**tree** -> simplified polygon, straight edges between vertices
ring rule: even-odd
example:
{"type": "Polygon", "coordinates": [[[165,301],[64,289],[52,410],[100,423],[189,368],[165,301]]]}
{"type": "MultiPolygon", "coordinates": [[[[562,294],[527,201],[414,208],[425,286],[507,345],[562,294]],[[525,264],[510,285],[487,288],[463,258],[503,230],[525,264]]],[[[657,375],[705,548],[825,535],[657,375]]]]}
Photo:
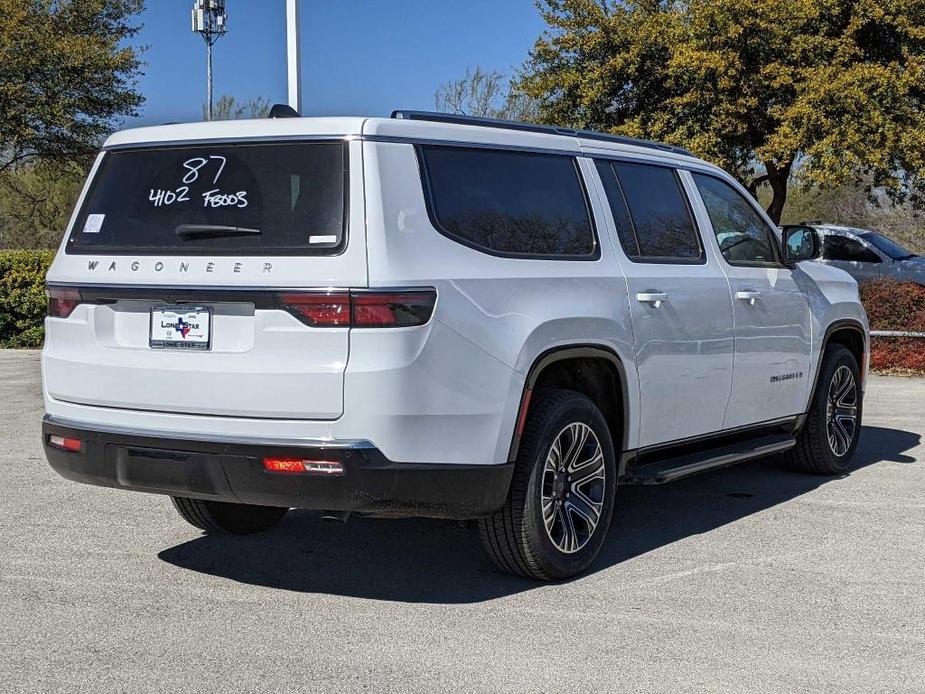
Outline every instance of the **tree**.
{"type": "MultiPolygon", "coordinates": [[[[236,97],[229,95],[222,95],[213,106],[213,120],[226,120],[243,119],[266,118],[269,113],[271,106],[267,98],[260,96],[244,101],[239,101],[236,97]]],[[[208,109],[207,105],[203,105],[203,117],[206,118],[208,109]]]]}
{"type": "Polygon", "coordinates": [[[514,89],[510,81],[499,71],[488,71],[476,66],[475,70],[467,69],[464,78],[449,81],[437,89],[435,96],[435,107],[437,111],[463,115],[523,121],[530,121],[535,119],[537,115],[533,100],[523,92],[514,89]]]}
{"type": "Polygon", "coordinates": [[[135,36],[139,28],[131,23],[132,17],[143,9],[143,0],[0,0],[0,172],[34,158],[50,161],[87,163],[120,117],[135,115],[143,99],[135,84],[141,65],[138,49],[125,45],[125,41],[135,36]]]}
{"type": "Polygon", "coordinates": [[[0,248],[49,248],[57,245],[67,224],[86,175],[84,167],[73,162],[69,163],[35,161],[12,167],[0,173],[0,248]]]}
{"type": "Polygon", "coordinates": [[[755,193],[759,184],[767,182],[773,192],[767,211],[776,222],[781,218],[795,166],[804,181],[827,188],[865,181],[870,190],[880,188],[894,201],[910,200],[921,206],[925,153],[925,0],[622,0],[542,0],[541,11],[550,28],[536,43],[516,87],[539,101],[539,114],[544,121],[650,138],[683,145],[737,175],[755,193]]]}

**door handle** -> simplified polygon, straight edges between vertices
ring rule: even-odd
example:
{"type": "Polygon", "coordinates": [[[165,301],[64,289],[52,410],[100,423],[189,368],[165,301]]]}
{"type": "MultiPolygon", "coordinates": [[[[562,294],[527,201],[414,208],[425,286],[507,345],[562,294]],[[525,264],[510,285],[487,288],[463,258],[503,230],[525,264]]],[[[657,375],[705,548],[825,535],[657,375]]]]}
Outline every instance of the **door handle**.
{"type": "Polygon", "coordinates": [[[742,291],[738,291],[736,294],[736,298],[739,300],[748,301],[749,305],[753,306],[760,297],[761,296],[760,292],[751,290],[746,290],[742,291]]]}
{"type": "Polygon", "coordinates": [[[668,294],[661,292],[652,292],[648,293],[637,293],[636,297],[637,301],[644,303],[651,303],[655,308],[659,308],[662,302],[668,302],[668,294]]]}

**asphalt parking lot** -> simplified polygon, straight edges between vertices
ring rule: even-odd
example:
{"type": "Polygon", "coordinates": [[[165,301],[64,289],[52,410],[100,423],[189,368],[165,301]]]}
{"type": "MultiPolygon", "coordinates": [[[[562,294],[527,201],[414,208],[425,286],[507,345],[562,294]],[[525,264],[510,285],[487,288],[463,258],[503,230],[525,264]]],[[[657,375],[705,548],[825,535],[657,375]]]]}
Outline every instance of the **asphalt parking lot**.
{"type": "Polygon", "coordinates": [[[206,537],[179,519],[166,498],[84,486],[62,480],[47,467],[40,446],[41,395],[37,353],[0,351],[0,692],[201,691],[580,692],[925,692],[925,405],[925,380],[872,377],[866,399],[865,428],[855,468],[842,479],[820,479],[787,472],[774,460],[746,464],[661,487],[621,489],[612,535],[589,575],[561,585],[538,585],[493,572],[469,529],[447,521],[351,519],[346,525],[327,522],[308,512],[292,512],[272,533],[241,539],[206,537]]]}

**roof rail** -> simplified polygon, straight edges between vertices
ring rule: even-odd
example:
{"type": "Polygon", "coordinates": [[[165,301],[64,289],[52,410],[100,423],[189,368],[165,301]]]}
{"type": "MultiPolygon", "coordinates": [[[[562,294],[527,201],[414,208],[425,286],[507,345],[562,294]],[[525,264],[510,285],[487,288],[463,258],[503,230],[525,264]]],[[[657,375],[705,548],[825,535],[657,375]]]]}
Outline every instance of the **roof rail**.
{"type": "Polygon", "coordinates": [[[681,147],[660,143],[654,141],[610,134],[587,130],[567,128],[558,126],[549,126],[509,120],[436,112],[409,110],[396,110],[391,113],[391,118],[488,127],[584,138],[650,148],[687,156],[696,156],[688,150],[681,147]]]}

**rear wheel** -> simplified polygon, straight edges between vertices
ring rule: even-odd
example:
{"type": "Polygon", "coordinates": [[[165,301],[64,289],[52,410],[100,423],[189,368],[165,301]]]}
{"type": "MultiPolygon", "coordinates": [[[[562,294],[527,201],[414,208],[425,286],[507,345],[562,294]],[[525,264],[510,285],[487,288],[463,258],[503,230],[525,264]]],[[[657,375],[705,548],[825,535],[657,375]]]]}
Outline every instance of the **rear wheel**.
{"type": "Polygon", "coordinates": [[[494,563],[503,570],[537,580],[555,580],[569,577],[584,571],[596,557],[604,541],[612,513],[616,486],[616,463],[609,429],[603,417],[592,401],[583,394],[564,390],[550,390],[537,393],[521,443],[508,497],[504,507],[491,517],[479,521],[480,536],[485,550],[494,563]]]}
{"type": "Polygon", "coordinates": [[[796,446],[788,453],[788,461],[796,470],[819,475],[835,475],[844,473],[848,469],[859,442],[863,400],[860,375],[857,362],[852,352],[842,345],[831,345],[825,352],[819,378],[805,425],[799,435],[796,446]]]}
{"type": "Polygon", "coordinates": [[[210,533],[247,534],[262,532],[276,525],[288,511],[288,508],[252,505],[195,499],[180,497],[172,497],[172,503],[183,519],[195,527],[210,533]]]}

